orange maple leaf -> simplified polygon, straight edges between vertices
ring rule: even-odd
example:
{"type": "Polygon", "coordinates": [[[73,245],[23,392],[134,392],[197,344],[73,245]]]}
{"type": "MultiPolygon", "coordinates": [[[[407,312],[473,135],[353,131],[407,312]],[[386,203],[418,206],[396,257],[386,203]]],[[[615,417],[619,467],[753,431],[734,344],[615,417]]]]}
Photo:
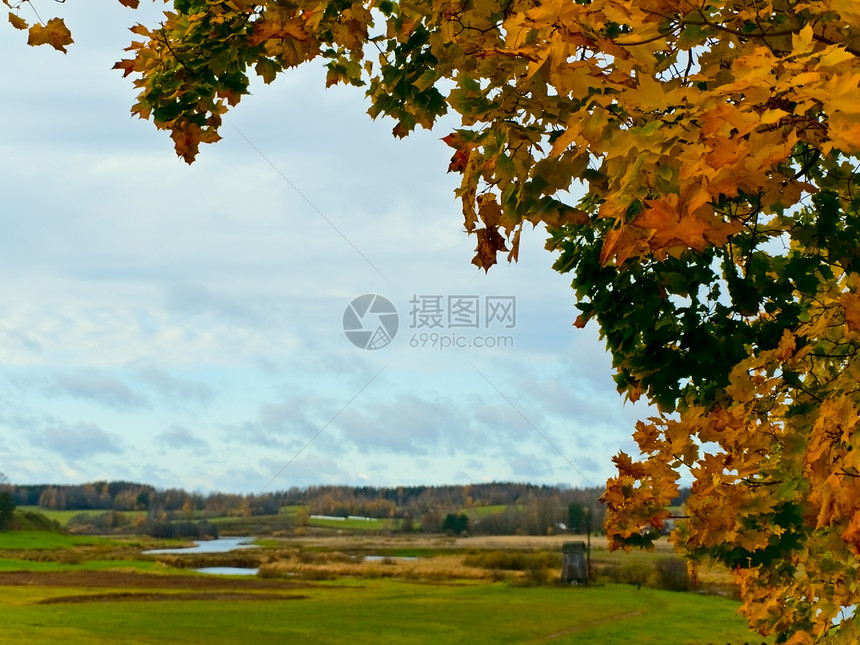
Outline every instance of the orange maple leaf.
{"type": "Polygon", "coordinates": [[[252,36],[250,41],[252,45],[256,45],[268,40],[275,39],[286,39],[302,41],[309,41],[311,37],[305,28],[304,22],[299,18],[293,18],[283,21],[279,24],[271,20],[259,20],[255,22],[252,36]]]}
{"type": "Polygon", "coordinates": [[[189,164],[193,163],[196,156],[199,151],[199,145],[201,141],[201,132],[200,127],[195,124],[186,124],[183,126],[176,126],[172,129],[171,136],[174,142],[176,154],[181,157],[189,164]]]}
{"type": "Polygon", "coordinates": [[[860,331],[860,296],[854,293],[849,292],[842,295],[840,299],[840,303],[843,307],[846,324],[851,331],[860,331]]]}
{"type": "Polygon", "coordinates": [[[493,265],[497,263],[497,252],[502,251],[508,251],[503,237],[496,228],[482,228],[475,231],[477,238],[476,254],[472,261],[473,264],[487,271],[493,265]]]}
{"type": "Polygon", "coordinates": [[[656,252],[667,251],[681,246],[702,252],[711,245],[720,246],[726,242],[729,236],[737,231],[741,225],[734,222],[727,222],[714,215],[711,207],[697,199],[696,204],[701,204],[694,210],[689,209],[694,205],[685,200],[679,200],[678,195],[670,194],[654,200],[646,200],[647,209],[632,221],[632,225],[648,231],[648,243],[651,250],[656,252]]]}
{"type": "Polygon", "coordinates": [[[604,265],[614,258],[616,264],[620,266],[633,255],[640,256],[648,251],[648,231],[634,225],[623,225],[610,231],[604,239],[600,255],[600,263],[604,265]]]}
{"type": "Polygon", "coordinates": [[[679,208],[677,196],[670,194],[658,199],[646,201],[647,209],[633,220],[632,224],[651,232],[649,244],[652,250],[660,250],[682,245],[702,252],[707,248],[708,243],[704,236],[707,225],[702,219],[688,214],[682,215],[679,208]]]}

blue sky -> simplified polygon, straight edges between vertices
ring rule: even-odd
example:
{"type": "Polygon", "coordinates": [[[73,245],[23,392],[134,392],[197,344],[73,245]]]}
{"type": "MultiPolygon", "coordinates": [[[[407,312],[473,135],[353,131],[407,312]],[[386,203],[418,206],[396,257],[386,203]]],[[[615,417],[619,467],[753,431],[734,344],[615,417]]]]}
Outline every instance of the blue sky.
{"type": "Polygon", "coordinates": [[[5,24],[0,42],[0,192],[4,196],[0,220],[0,467],[14,482],[31,483],[125,479],[190,489],[247,492],[326,483],[385,485],[467,483],[494,479],[599,486],[612,471],[610,457],[620,449],[635,451],[629,433],[647,408],[624,403],[614,390],[609,361],[592,327],[577,331],[570,279],[553,272],[541,229],[524,233],[519,264],[498,266],[485,275],[470,264],[475,241],[463,232],[462,215],[453,194],[458,177],[445,173],[451,150],[439,140],[457,124],[450,119],[400,142],[390,135],[392,121],[370,121],[361,89],[325,88],[321,66],[307,65],[255,91],[225,118],[221,143],[205,147],[192,167],[175,157],[168,135],[129,115],[134,89],[112,66],[132,37],[126,27],[152,19],[152,7],[137,13],[110,3],[37,4],[41,12],[62,11],[77,41],[67,54],[25,47],[26,35],[5,24]],[[370,352],[350,344],[342,329],[344,309],[361,294],[382,294],[399,314],[399,332],[389,345],[370,352]],[[517,302],[514,326],[451,327],[447,317],[450,303],[475,303],[485,315],[488,297],[510,298],[517,302]],[[435,297],[444,309],[439,328],[412,328],[411,300],[427,305],[435,297]],[[440,349],[431,332],[466,346],[440,349]],[[473,347],[476,340],[507,347],[473,347]]]}

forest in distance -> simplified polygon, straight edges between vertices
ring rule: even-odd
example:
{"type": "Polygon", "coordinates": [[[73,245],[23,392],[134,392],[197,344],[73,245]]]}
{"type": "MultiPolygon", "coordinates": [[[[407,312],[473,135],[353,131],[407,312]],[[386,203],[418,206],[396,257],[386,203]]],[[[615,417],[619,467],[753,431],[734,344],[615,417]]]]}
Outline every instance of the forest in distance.
{"type": "MultiPolygon", "coordinates": [[[[281,530],[306,526],[313,515],[334,518],[362,517],[391,521],[386,527],[400,532],[436,533],[450,531],[457,533],[544,535],[561,531],[577,533],[602,530],[604,509],[599,500],[604,491],[598,487],[580,488],[507,482],[495,482],[463,485],[378,487],[334,485],[298,487],[252,495],[217,492],[203,493],[174,488],[160,489],[150,485],[123,481],[97,481],[83,484],[63,485],[39,484],[18,485],[9,483],[2,486],[18,507],[36,506],[54,511],[80,511],[80,517],[72,516],[68,527],[107,529],[139,528],[146,522],[203,521],[214,518],[247,518],[265,516],[281,516],[277,528],[281,530]]],[[[686,491],[682,491],[674,505],[681,506],[686,491]]]]}

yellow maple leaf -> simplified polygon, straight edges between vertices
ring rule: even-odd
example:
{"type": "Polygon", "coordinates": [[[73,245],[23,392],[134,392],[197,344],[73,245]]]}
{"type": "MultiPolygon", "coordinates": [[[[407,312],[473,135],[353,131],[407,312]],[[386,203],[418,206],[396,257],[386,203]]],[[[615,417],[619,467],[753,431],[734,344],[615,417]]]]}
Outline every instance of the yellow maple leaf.
{"type": "Polygon", "coordinates": [[[829,131],[830,145],[836,148],[846,154],[857,154],[860,150],[860,118],[847,116],[842,114],[836,114],[831,117],[829,124],[829,131]]]}
{"type": "Polygon", "coordinates": [[[17,15],[11,12],[8,15],[9,22],[17,29],[23,30],[28,28],[28,23],[17,15]]]}
{"type": "Polygon", "coordinates": [[[820,64],[827,67],[836,66],[844,62],[855,59],[856,55],[848,51],[843,47],[834,45],[827,48],[826,52],[820,58],[820,64]]]}
{"type": "Polygon", "coordinates": [[[797,33],[792,35],[792,49],[791,56],[798,56],[808,52],[814,36],[814,32],[811,25],[807,24],[797,33]]]}
{"type": "Polygon", "coordinates": [[[71,33],[65,25],[64,21],[59,18],[51,18],[45,25],[37,24],[32,25],[29,30],[28,44],[32,46],[47,44],[64,53],[67,53],[65,46],[74,43],[71,33]]]}

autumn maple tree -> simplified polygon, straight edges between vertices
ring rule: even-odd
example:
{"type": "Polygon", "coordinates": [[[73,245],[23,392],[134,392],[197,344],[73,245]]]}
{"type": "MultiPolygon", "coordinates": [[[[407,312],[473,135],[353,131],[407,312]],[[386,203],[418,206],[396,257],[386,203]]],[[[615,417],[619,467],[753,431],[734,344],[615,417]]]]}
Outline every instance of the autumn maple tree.
{"type": "MultiPolygon", "coordinates": [[[[448,170],[461,174],[460,197],[467,231],[477,239],[476,265],[487,270],[502,252],[516,260],[521,229],[528,223],[547,225],[558,271],[571,274],[580,311],[576,326],[595,320],[613,357],[619,391],[632,399],[645,395],[660,415],[637,425],[634,435],[642,454],[615,456],[618,475],[609,481],[604,500],[611,511],[607,529],[614,547],[649,546],[660,532],[682,476],[692,477],[694,487],[671,538],[692,564],[718,562],[730,567],[742,589],[743,610],[754,628],[789,643],[860,642],[858,626],[843,610],[860,599],[860,4],[855,0],[399,0],[175,0],[159,25],[131,27],[136,37],[116,66],[140,91],[132,112],[170,133],[177,153],[191,164],[203,143],[216,142],[224,113],[248,93],[250,73],[270,83],[283,71],[319,56],[327,61],[326,84],[345,83],[366,87],[370,115],[393,117],[399,138],[453,110],[462,126],[442,139],[454,151],[448,170]]],[[[59,17],[30,26],[20,15],[21,2],[6,0],[12,25],[29,31],[29,42],[64,50],[73,40],[59,17]]]]}

